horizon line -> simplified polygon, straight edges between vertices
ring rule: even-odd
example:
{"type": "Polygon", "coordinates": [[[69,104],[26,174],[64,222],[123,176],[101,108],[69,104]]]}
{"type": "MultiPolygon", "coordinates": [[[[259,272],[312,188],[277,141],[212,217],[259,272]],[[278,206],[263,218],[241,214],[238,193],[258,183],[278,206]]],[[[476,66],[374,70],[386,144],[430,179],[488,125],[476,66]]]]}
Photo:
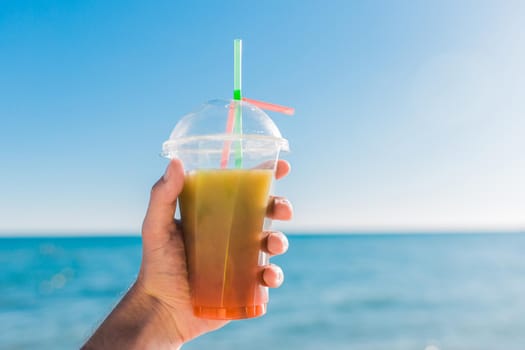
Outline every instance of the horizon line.
{"type": "MultiPolygon", "coordinates": [[[[383,229],[337,229],[311,230],[287,230],[283,233],[290,236],[321,236],[338,235],[336,236],[351,235],[452,235],[456,234],[460,235],[477,234],[525,234],[525,228],[517,228],[513,229],[505,228],[455,228],[439,229],[435,228],[419,229],[397,229],[383,229]]],[[[61,238],[72,237],[70,238],[81,237],[141,237],[140,232],[126,231],[104,231],[100,230],[96,231],[63,231],[65,230],[49,231],[0,231],[0,238],[35,238],[54,237],[61,238]]]]}

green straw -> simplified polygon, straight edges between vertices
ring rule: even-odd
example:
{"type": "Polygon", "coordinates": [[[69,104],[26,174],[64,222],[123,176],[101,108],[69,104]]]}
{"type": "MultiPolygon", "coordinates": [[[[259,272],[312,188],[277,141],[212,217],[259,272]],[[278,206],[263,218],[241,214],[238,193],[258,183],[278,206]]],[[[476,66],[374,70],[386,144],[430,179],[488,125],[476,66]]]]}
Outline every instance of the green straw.
{"type": "Polygon", "coordinates": [[[242,94],[241,89],[242,57],[242,39],[234,39],[234,85],[233,98],[235,102],[235,113],[234,132],[238,135],[239,139],[236,146],[235,151],[235,168],[242,168],[243,161],[242,158],[242,141],[241,137],[242,133],[242,111],[241,107],[242,94]]]}
{"type": "Polygon", "coordinates": [[[242,40],[240,39],[235,39],[234,42],[234,91],[233,96],[234,100],[242,100],[242,95],[241,91],[242,85],[242,40]]]}
{"type": "MultiPolygon", "coordinates": [[[[234,91],[233,95],[234,111],[234,125],[233,132],[238,135],[239,140],[237,141],[235,149],[235,167],[238,169],[242,168],[243,161],[242,160],[242,115],[241,104],[242,100],[241,85],[242,57],[242,39],[234,39],[234,91]]],[[[225,292],[228,261],[230,255],[229,251],[232,231],[230,226],[224,262],[223,273],[223,282],[221,296],[221,305],[224,305],[224,296],[225,292]]]]}

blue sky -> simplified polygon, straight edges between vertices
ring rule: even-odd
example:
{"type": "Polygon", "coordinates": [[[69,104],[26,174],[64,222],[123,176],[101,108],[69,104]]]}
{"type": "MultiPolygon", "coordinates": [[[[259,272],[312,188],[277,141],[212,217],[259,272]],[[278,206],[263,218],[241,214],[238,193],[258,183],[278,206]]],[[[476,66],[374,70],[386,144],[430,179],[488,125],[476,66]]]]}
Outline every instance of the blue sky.
{"type": "Polygon", "coordinates": [[[179,118],[206,100],[230,97],[233,81],[232,39],[243,38],[243,87],[245,96],[296,107],[296,117],[272,116],[291,145],[292,174],[277,185],[276,191],[289,197],[296,207],[295,221],[276,226],[287,231],[343,231],[520,229],[525,227],[525,75],[524,6],[518,1],[294,1],[0,1],[0,233],[139,232],[151,186],[162,173],[167,162],[159,157],[160,147],[179,118]]]}

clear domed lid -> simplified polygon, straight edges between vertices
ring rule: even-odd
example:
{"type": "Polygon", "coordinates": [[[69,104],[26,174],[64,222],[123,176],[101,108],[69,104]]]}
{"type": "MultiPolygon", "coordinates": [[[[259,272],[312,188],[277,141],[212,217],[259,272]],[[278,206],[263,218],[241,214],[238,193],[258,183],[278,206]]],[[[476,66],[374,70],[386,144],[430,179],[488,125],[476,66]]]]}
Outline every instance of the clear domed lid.
{"type": "Polygon", "coordinates": [[[174,158],[186,153],[210,153],[221,152],[222,144],[229,141],[238,141],[242,143],[245,152],[254,151],[258,152],[263,148],[271,147],[285,152],[289,151],[288,141],[282,137],[280,131],[270,117],[258,107],[244,101],[212,100],[200,106],[197,110],[186,115],[177,123],[168,140],[163,143],[162,156],[169,158],[174,158]],[[231,126],[234,108],[241,111],[241,125],[234,129],[242,131],[237,133],[231,126]]]}

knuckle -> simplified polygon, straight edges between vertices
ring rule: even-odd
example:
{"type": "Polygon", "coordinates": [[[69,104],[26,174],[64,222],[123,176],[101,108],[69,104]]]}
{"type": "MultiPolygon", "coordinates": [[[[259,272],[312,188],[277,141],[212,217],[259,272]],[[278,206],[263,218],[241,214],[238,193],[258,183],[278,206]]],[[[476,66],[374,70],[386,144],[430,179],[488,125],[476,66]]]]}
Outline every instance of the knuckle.
{"type": "Polygon", "coordinates": [[[155,196],[160,190],[162,185],[162,179],[159,179],[151,188],[150,192],[151,196],[155,196]]]}

